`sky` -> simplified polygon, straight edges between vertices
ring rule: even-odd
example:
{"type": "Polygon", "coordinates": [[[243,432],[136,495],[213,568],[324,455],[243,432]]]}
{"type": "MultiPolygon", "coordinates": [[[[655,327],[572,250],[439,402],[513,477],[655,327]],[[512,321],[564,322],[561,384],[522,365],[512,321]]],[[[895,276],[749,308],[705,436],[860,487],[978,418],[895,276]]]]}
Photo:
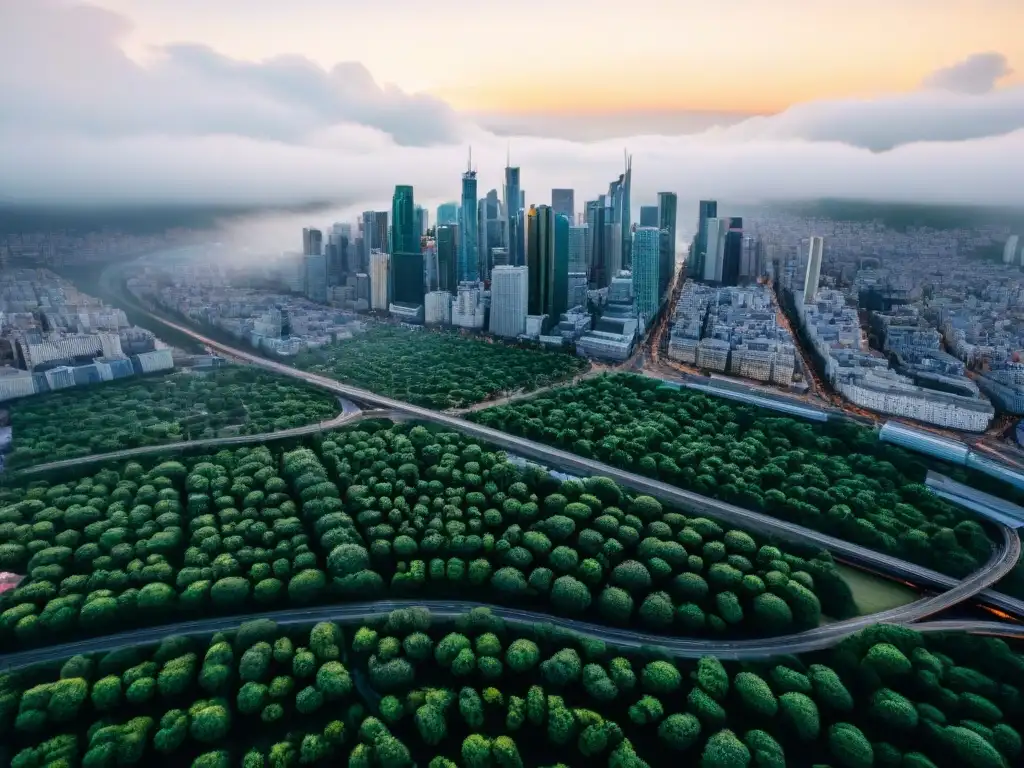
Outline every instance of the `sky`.
{"type": "Polygon", "coordinates": [[[456,196],[471,144],[482,193],[499,185],[507,152],[520,167],[529,202],[548,202],[551,187],[574,187],[579,208],[621,171],[624,147],[633,154],[635,207],[668,190],[687,198],[750,200],[834,197],[1024,205],[1024,4],[1018,0],[727,0],[717,3],[658,0],[561,0],[538,11],[477,0],[379,0],[374,3],[328,0],[0,0],[0,202],[90,203],[163,201],[281,203],[328,198],[356,208],[386,205],[396,183],[414,184],[418,200],[429,206],[456,196]]]}

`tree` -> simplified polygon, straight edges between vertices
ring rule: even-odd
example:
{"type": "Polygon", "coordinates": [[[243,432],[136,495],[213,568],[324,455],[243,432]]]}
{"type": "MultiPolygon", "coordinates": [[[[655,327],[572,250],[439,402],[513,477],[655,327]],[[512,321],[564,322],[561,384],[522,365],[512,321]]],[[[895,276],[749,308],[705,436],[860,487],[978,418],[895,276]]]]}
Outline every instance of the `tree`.
{"type": "Polygon", "coordinates": [[[443,741],[447,734],[446,718],[443,711],[431,705],[422,705],[416,709],[414,720],[420,736],[426,744],[433,746],[443,741]]]}
{"type": "Polygon", "coordinates": [[[511,643],[505,653],[505,660],[511,670],[516,673],[526,672],[535,667],[539,659],[539,649],[533,641],[523,638],[518,638],[511,643]]]}
{"type": "MultiPolygon", "coordinates": [[[[786,768],[787,763],[782,746],[767,732],[755,729],[747,732],[744,737],[744,741],[753,756],[754,764],[758,768],[786,768]]],[[[897,766],[899,762],[898,756],[896,762],[897,766]]]]}
{"type": "Polygon", "coordinates": [[[641,685],[644,691],[655,695],[670,694],[679,688],[681,681],[681,674],[671,663],[661,660],[649,662],[643,669],[641,676],[641,685]]]}
{"type": "Polygon", "coordinates": [[[838,675],[829,667],[818,664],[813,664],[809,667],[808,674],[816,699],[828,708],[838,712],[844,713],[852,710],[854,705],[853,698],[842,682],[838,675]]]}
{"type": "Polygon", "coordinates": [[[619,587],[607,587],[601,594],[598,601],[598,609],[603,618],[614,624],[627,625],[632,615],[633,607],[633,598],[626,590],[619,587]]]}
{"type": "Polygon", "coordinates": [[[883,688],[874,692],[871,698],[869,713],[880,722],[890,727],[903,730],[910,730],[917,727],[919,720],[918,712],[911,701],[897,692],[887,688],[883,688]]]}
{"type": "Polygon", "coordinates": [[[700,657],[696,674],[696,681],[707,694],[717,701],[723,701],[729,691],[729,676],[722,664],[717,658],[709,656],[700,657]]]}
{"type": "Polygon", "coordinates": [[[473,688],[465,687],[460,690],[458,702],[459,711],[463,719],[470,728],[477,728],[482,727],[484,720],[483,703],[478,693],[473,688]]]}
{"type": "Polygon", "coordinates": [[[590,593],[585,584],[570,576],[562,576],[555,580],[550,595],[552,603],[558,610],[571,614],[580,614],[590,605],[591,599],[590,593]]]}
{"type": "Polygon", "coordinates": [[[230,716],[227,709],[223,705],[210,703],[200,707],[193,706],[189,731],[193,738],[203,743],[213,743],[223,740],[226,736],[230,728],[230,716]]]}
{"type": "Polygon", "coordinates": [[[540,668],[546,682],[556,687],[562,687],[580,679],[582,668],[581,660],[577,652],[570,648],[563,648],[541,664],[540,668]]]}
{"type": "Polygon", "coordinates": [[[733,686],[744,706],[752,712],[765,717],[774,717],[778,710],[778,702],[769,685],[757,674],[750,672],[739,672],[733,680],[733,686]]]}
{"type": "Polygon", "coordinates": [[[244,652],[239,664],[239,676],[244,681],[261,681],[268,673],[272,657],[272,649],[269,643],[262,641],[252,646],[244,652]]]}
{"type": "Polygon", "coordinates": [[[831,754],[842,768],[872,768],[875,760],[874,752],[870,742],[858,728],[848,723],[836,723],[829,728],[828,734],[829,750],[831,754]]]}
{"type": "Polygon", "coordinates": [[[651,592],[644,600],[639,611],[639,617],[644,624],[653,628],[664,630],[671,627],[674,619],[674,607],[670,596],[665,592],[651,592]]]}
{"type": "Polygon", "coordinates": [[[783,719],[800,739],[804,741],[812,741],[818,738],[820,730],[820,719],[817,707],[812,699],[802,693],[788,692],[778,697],[780,712],[783,719]]]}
{"type": "Polygon", "coordinates": [[[750,752],[746,745],[738,739],[731,730],[724,729],[711,736],[706,743],[702,755],[702,768],[744,768],[750,764],[751,758],[750,752]]]}
{"type": "Polygon", "coordinates": [[[901,676],[912,671],[912,665],[909,659],[895,646],[890,643],[877,643],[870,648],[864,658],[863,663],[872,669],[883,679],[901,676]]]}
{"type": "Polygon", "coordinates": [[[701,729],[700,721],[690,713],[670,715],[661,722],[658,728],[659,738],[671,749],[678,751],[683,751],[688,749],[696,743],[700,735],[701,729]]]}
{"type": "Polygon", "coordinates": [[[610,579],[611,584],[622,588],[634,594],[646,593],[650,588],[652,582],[650,574],[644,565],[634,560],[626,560],[616,566],[612,571],[610,579]]]}
{"type": "Polygon", "coordinates": [[[461,752],[463,764],[466,768],[488,768],[492,765],[491,756],[491,743],[485,736],[478,734],[471,734],[465,738],[463,742],[461,752]]]}
{"type": "Polygon", "coordinates": [[[338,661],[329,661],[324,663],[316,673],[316,687],[329,701],[343,698],[351,692],[353,687],[353,682],[346,668],[338,661]]]}

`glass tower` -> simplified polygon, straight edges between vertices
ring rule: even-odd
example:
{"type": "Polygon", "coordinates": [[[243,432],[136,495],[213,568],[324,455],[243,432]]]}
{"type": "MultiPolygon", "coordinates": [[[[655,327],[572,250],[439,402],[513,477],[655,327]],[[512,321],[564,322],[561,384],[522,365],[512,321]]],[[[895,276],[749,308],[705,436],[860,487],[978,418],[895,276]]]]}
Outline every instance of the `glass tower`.
{"type": "Polygon", "coordinates": [[[459,213],[459,228],[460,240],[458,252],[458,282],[470,281],[475,282],[479,280],[478,237],[478,205],[476,172],[472,168],[470,151],[470,161],[466,171],[462,176],[462,188],[461,205],[459,213]]]}
{"type": "Polygon", "coordinates": [[[416,208],[413,195],[413,187],[406,185],[396,185],[393,197],[391,223],[391,253],[410,253],[419,252],[420,248],[417,227],[416,208]]]}

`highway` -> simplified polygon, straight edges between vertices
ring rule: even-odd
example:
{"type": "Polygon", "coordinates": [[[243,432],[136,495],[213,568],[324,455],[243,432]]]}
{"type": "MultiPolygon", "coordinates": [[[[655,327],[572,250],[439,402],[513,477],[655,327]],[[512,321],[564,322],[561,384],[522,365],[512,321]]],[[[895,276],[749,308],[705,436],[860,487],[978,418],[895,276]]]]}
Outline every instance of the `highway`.
{"type": "MultiPolygon", "coordinates": [[[[129,302],[159,323],[189,336],[213,350],[238,360],[313,384],[350,400],[373,406],[381,411],[442,425],[523,457],[558,469],[583,475],[605,476],[634,491],[655,496],[680,509],[703,515],[770,537],[776,537],[807,546],[828,550],[844,562],[934,589],[942,589],[946,595],[955,594],[963,583],[976,584],[973,576],[962,582],[929,569],[789,522],[713,499],[640,475],[635,474],[583,457],[522,438],[451,415],[406,403],[280,363],[208,338],[193,328],[156,315],[134,302],[129,302]]],[[[988,590],[999,579],[991,579],[961,599],[969,599],[981,593],[980,601],[1012,615],[1024,616],[1024,602],[988,590]]],[[[1014,543],[1002,551],[1014,550],[1019,554],[1020,542],[1016,533],[1005,526],[999,526],[1005,542],[1014,543]]],[[[103,458],[128,458],[127,452],[118,452],[124,456],[107,455],[103,458]]],[[[1012,563],[1003,574],[1012,570],[1012,563]]]]}
{"type": "Polygon", "coordinates": [[[103,454],[96,454],[40,464],[13,471],[14,476],[29,476],[55,470],[109,461],[128,460],[143,456],[178,452],[198,448],[218,448],[268,442],[319,433],[350,425],[364,419],[386,417],[387,413],[373,410],[365,411],[359,408],[351,409],[346,407],[342,412],[330,420],[273,432],[215,438],[208,438],[132,448],[103,454]]]}
{"type": "Polygon", "coordinates": [[[644,646],[654,646],[675,658],[698,658],[705,655],[734,660],[756,660],[823,649],[860,630],[879,623],[911,625],[931,631],[954,631],[973,632],[976,626],[980,634],[1001,634],[1014,637],[1024,636],[1024,625],[963,621],[916,623],[963,601],[1009,571],[1020,554],[1020,541],[1014,536],[1008,538],[1001,550],[994,553],[988,565],[947,592],[881,613],[836,622],[795,634],[747,640],[724,640],[673,637],[605,626],[534,611],[470,601],[386,600],[289,609],[191,621],[135,630],[53,646],[0,655],[0,672],[65,659],[73,655],[107,652],[133,646],[155,644],[168,637],[178,635],[205,635],[234,629],[243,622],[258,619],[269,619],[281,625],[298,625],[326,621],[351,623],[384,616],[392,610],[417,607],[427,608],[435,618],[452,619],[474,608],[486,607],[496,615],[515,625],[552,624],[621,648],[638,649],[644,646]]]}

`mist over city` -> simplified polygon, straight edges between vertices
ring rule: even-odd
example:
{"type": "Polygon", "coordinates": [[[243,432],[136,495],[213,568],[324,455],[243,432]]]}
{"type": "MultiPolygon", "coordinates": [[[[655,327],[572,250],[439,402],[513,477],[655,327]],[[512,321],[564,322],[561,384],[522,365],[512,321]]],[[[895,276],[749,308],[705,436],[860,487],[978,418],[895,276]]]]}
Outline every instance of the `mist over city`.
{"type": "Polygon", "coordinates": [[[567,0],[530,8],[467,0],[291,0],[0,0],[0,767],[523,768],[1019,768],[1024,762],[1024,3],[1012,0],[700,3],[695,0],[567,0]]]}

